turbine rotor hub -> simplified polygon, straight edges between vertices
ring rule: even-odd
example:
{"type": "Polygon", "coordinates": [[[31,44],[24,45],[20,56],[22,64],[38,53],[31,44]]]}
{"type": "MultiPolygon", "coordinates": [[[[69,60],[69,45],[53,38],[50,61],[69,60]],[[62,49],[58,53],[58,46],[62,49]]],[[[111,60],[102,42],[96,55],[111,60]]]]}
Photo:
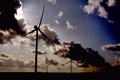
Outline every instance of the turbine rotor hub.
{"type": "Polygon", "coordinates": [[[38,29],[37,25],[35,25],[34,28],[36,31],[38,29]]]}

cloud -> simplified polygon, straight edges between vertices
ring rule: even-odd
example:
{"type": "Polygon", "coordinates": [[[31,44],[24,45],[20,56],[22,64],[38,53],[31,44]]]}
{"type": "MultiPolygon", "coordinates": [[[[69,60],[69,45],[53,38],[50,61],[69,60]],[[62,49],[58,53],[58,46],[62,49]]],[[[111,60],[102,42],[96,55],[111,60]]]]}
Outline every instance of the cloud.
{"type": "Polygon", "coordinates": [[[98,10],[98,14],[99,16],[104,18],[108,18],[108,14],[104,7],[99,7],[98,10]]]}
{"type": "Polygon", "coordinates": [[[107,1],[103,1],[101,4],[106,10],[108,13],[109,14],[108,19],[114,21],[116,24],[118,22],[119,25],[119,19],[118,21],[120,12],[119,10],[120,6],[120,1],[118,0],[109,0],[107,1]]]}
{"type": "Polygon", "coordinates": [[[49,65],[52,65],[57,66],[59,64],[56,60],[52,59],[49,60],[46,56],[45,61],[45,63],[49,65]]]}
{"type": "Polygon", "coordinates": [[[116,2],[116,0],[108,0],[108,2],[107,3],[109,7],[115,6],[116,2]]]}
{"type": "Polygon", "coordinates": [[[87,63],[79,61],[77,61],[77,66],[79,67],[88,68],[89,66],[87,63]]]}
{"type": "Polygon", "coordinates": [[[68,21],[66,21],[67,29],[69,30],[73,30],[74,28],[72,24],[68,21]]]}
{"type": "Polygon", "coordinates": [[[1,30],[0,31],[0,44],[11,43],[12,43],[11,40],[12,37],[13,39],[16,35],[16,33],[11,29],[7,30],[3,30],[5,31],[1,30]]]}
{"type": "MultiPolygon", "coordinates": [[[[40,49],[37,53],[40,55],[42,55],[47,54],[47,53],[41,50],[40,49]]],[[[35,53],[35,51],[32,52],[35,53]]]]}
{"type": "Polygon", "coordinates": [[[48,0],[48,2],[52,3],[54,6],[57,2],[57,0],[48,0]]]}
{"type": "Polygon", "coordinates": [[[108,22],[113,24],[114,22],[115,21],[109,20],[107,20],[108,22]]]}
{"type": "Polygon", "coordinates": [[[86,3],[83,7],[83,11],[88,14],[96,14],[101,17],[106,19],[109,23],[117,23],[118,26],[119,24],[119,18],[120,10],[119,12],[120,5],[120,1],[118,0],[88,0],[87,5],[86,3]]]}
{"type": "Polygon", "coordinates": [[[120,57],[119,56],[115,56],[114,61],[115,61],[114,66],[116,65],[120,65],[120,57]]]}
{"type": "Polygon", "coordinates": [[[61,23],[57,20],[55,20],[53,21],[57,24],[61,23]]]}
{"type": "Polygon", "coordinates": [[[109,45],[102,46],[102,50],[111,51],[115,52],[120,53],[120,44],[107,44],[109,45]]]}
{"type": "MultiPolygon", "coordinates": [[[[22,15],[23,11],[22,10],[22,2],[21,4],[20,0],[6,0],[1,2],[0,3],[0,13],[1,11],[0,18],[0,44],[13,43],[12,40],[12,39],[18,37],[16,36],[22,35],[30,31],[30,27],[24,19],[22,15]],[[18,11],[18,15],[17,13],[18,11]]],[[[59,39],[58,40],[57,35],[55,31],[56,30],[50,29],[50,26],[48,25],[43,25],[45,26],[41,27],[41,29],[45,34],[52,42],[56,44],[60,44],[59,39]]],[[[40,42],[43,42],[47,44],[47,45],[50,44],[49,41],[48,41],[41,35],[39,35],[39,38],[40,42]]],[[[29,37],[34,40],[35,40],[35,33],[34,36],[29,37]]],[[[56,2],[56,0],[48,0],[51,2],[56,2]]],[[[24,45],[24,41],[21,41],[21,45],[23,43],[24,45]]]]}
{"type": "MultiPolygon", "coordinates": [[[[17,14],[15,14],[15,18],[18,20],[21,19],[25,18],[23,17],[23,10],[22,10],[22,5],[21,5],[21,7],[17,9],[17,14]]],[[[21,3],[22,4],[22,3],[21,3]]]]}
{"type": "Polygon", "coordinates": [[[1,53],[0,56],[0,66],[3,67],[1,66],[8,67],[15,67],[13,68],[18,67],[34,67],[34,61],[31,60],[27,61],[26,61],[22,59],[16,59],[13,57],[4,53],[1,53]]]}
{"type": "Polygon", "coordinates": [[[63,49],[60,49],[54,52],[55,55],[58,55],[65,58],[69,58],[76,61],[81,61],[86,63],[87,64],[94,65],[92,66],[110,67],[110,64],[106,63],[104,58],[103,57],[99,55],[97,51],[95,51],[91,48],[84,49],[81,45],[80,43],[76,43],[72,41],[70,43],[66,42],[63,43],[63,47],[64,45],[63,49]]]}
{"type": "MultiPolygon", "coordinates": [[[[59,13],[57,15],[58,18],[61,18],[64,14],[64,12],[63,11],[59,11],[59,13]]],[[[57,24],[60,24],[60,20],[59,22],[57,19],[53,21],[57,24]]]]}
{"type": "Polygon", "coordinates": [[[17,20],[15,16],[15,13],[17,16],[17,9],[19,9],[22,5],[20,1],[21,0],[3,0],[5,1],[0,1],[0,14],[1,12],[0,17],[0,36],[1,34],[0,39],[0,43],[3,44],[11,42],[11,39],[17,36],[18,35],[22,35],[26,33],[28,27],[24,20],[25,19],[21,19],[17,20]]]}
{"type": "Polygon", "coordinates": [[[60,12],[59,10],[58,17],[62,17],[64,14],[61,10],[60,12]]]}
{"type": "MultiPolygon", "coordinates": [[[[21,37],[20,36],[17,36],[17,37],[11,39],[11,44],[6,44],[6,45],[8,45],[8,46],[13,46],[13,47],[20,47],[20,46],[25,47],[27,48],[30,47],[31,44],[32,44],[31,41],[29,38],[21,37]]],[[[5,45],[5,44],[4,45],[5,45]]]]}
{"type": "MultiPolygon", "coordinates": [[[[47,24],[43,24],[41,27],[41,31],[54,43],[52,44],[56,44],[59,45],[60,43],[60,42],[57,35],[55,30],[50,28],[51,27],[47,24]]],[[[41,43],[45,43],[47,45],[51,45],[51,44],[43,35],[39,34],[38,39],[39,37],[39,40],[41,43]]],[[[31,40],[35,40],[35,35],[34,33],[31,37],[31,40]]]]}
{"type": "Polygon", "coordinates": [[[8,58],[9,56],[5,54],[0,54],[1,57],[8,58]]]}
{"type": "Polygon", "coordinates": [[[89,14],[91,14],[95,13],[96,10],[99,16],[104,18],[108,18],[108,14],[104,7],[102,5],[101,7],[101,2],[103,2],[103,0],[88,0],[88,4],[86,6],[85,4],[83,8],[84,12],[85,12],[89,14]]]}
{"type": "MultiPolygon", "coordinates": [[[[0,13],[1,11],[0,18],[0,43],[2,44],[11,43],[12,45],[13,41],[12,43],[12,39],[18,37],[16,36],[22,35],[30,31],[29,27],[30,29],[30,27],[24,19],[22,15],[23,11],[22,10],[22,2],[21,4],[20,0],[7,0],[0,2],[0,13]]],[[[50,29],[48,25],[44,25],[44,29],[42,26],[42,29],[41,29],[52,42],[56,44],[60,44],[59,40],[58,40],[56,32],[54,30],[50,29]]],[[[49,41],[48,41],[41,35],[39,35],[39,39],[42,43],[43,42],[47,44],[50,44],[49,41]]],[[[55,3],[56,3],[56,0],[49,0],[50,2],[55,3]]],[[[35,37],[34,36],[30,37],[35,40],[35,37]]],[[[24,44],[24,41],[21,41],[21,44],[24,44]]]]}

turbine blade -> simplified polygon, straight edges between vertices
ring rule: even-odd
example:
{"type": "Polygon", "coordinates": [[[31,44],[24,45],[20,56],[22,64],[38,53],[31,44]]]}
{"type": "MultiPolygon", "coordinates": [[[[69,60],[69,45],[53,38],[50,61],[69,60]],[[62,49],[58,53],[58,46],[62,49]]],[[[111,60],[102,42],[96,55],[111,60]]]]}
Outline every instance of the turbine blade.
{"type": "Polygon", "coordinates": [[[43,33],[40,29],[38,29],[41,34],[53,45],[54,46],[53,42],[43,33]]]}
{"type": "Polygon", "coordinates": [[[71,63],[76,64],[74,62],[70,60],[71,61],[69,61],[63,64],[65,64],[71,63]]]}
{"type": "Polygon", "coordinates": [[[45,5],[43,5],[43,8],[40,20],[38,28],[39,27],[40,27],[42,22],[44,11],[45,5]]]}
{"type": "Polygon", "coordinates": [[[35,31],[37,30],[33,30],[21,36],[25,36],[34,32],[35,31]]]}

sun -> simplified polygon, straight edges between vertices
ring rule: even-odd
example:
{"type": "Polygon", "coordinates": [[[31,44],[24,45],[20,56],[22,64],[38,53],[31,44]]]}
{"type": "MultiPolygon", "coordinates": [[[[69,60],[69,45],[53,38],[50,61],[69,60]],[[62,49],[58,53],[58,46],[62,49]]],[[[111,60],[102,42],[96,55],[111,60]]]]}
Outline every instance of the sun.
{"type": "Polygon", "coordinates": [[[18,9],[17,10],[17,14],[15,14],[15,18],[19,20],[19,19],[23,19],[23,13],[22,6],[18,9]]]}

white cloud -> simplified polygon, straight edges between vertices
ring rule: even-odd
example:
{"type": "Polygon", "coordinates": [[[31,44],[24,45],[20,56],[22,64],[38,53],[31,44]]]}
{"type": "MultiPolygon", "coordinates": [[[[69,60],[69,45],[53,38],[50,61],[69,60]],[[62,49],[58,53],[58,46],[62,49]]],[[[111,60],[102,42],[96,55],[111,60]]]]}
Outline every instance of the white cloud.
{"type": "Polygon", "coordinates": [[[21,46],[19,45],[29,46],[30,40],[30,39],[18,36],[18,37],[11,39],[13,47],[14,46],[21,46]]]}
{"type": "Polygon", "coordinates": [[[98,8],[98,14],[99,16],[104,18],[108,18],[108,14],[104,8],[104,6],[103,8],[102,6],[98,8]]]}
{"type": "Polygon", "coordinates": [[[54,5],[55,5],[57,1],[55,0],[47,0],[54,5]]]}
{"type": "Polygon", "coordinates": [[[109,20],[107,20],[108,22],[113,24],[114,22],[115,21],[109,20]]]}
{"type": "Polygon", "coordinates": [[[96,10],[99,16],[104,18],[108,18],[108,14],[106,10],[105,11],[104,7],[102,7],[100,3],[104,1],[102,0],[89,0],[88,3],[88,5],[85,5],[83,8],[84,12],[88,13],[89,14],[93,14],[96,10]]]}
{"type": "Polygon", "coordinates": [[[61,23],[57,20],[55,20],[53,21],[57,24],[61,23]]]}
{"type": "Polygon", "coordinates": [[[0,66],[9,67],[34,67],[34,61],[32,60],[28,60],[20,59],[16,59],[15,57],[8,55],[4,53],[3,53],[1,54],[0,55],[0,66]]]}
{"type": "Polygon", "coordinates": [[[17,20],[22,19],[25,17],[23,17],[23,13],[22,6],[18,9],[17,10],[17,14],[15,15],[16,19],[19,19],[17,20]]]}
{"type": "Polygon", "coordinates": [[[116,2],[116,0],[108,0],[107,5],[110,7],[115,6],[116,2]]]}
{"type": "Polygon", "coordinates": [[[102,50],[107,51],[111,51],[115,52],[120,53],[120,44],[107,44],[109,45],[105,45],[101,47],[102,50]]]}
{"type": "Polygon", "coordinates": [[[58,17],[62,17],[64,13],[61,11],[59,11],[58,16],[58,17]]]}
{"type": "Polygon", "coordinates": [[[73,25],[68,21],[66,21],[67,26],[67,30],[68,28],[70,30],[71,28],[71,30],[74,29],[73,25]]]}
{"type": "Polygon", "coordinates": [[[95,7],[91,5],[85,5],[83,9],[85,10],[83,11],[89,14],[93,14],[95,9],[95,7]]]}

